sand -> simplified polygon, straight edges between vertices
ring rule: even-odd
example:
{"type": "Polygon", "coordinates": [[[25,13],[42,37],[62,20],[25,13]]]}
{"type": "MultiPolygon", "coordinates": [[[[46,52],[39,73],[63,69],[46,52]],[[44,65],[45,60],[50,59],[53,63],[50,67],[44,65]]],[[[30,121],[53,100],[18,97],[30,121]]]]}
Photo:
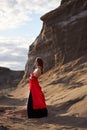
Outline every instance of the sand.
{"type": "Polygon", "coordinates": [[[29,129],[36,130],[87,130],[87,63],[84,57],[81,57],[81,58],[65,64],[60,67],[58,66],[53,67],[51,70],[45,73],[40,77],[39,81],[43,91],[45,95],[48,110],[49,114],[48,117],[36,119],[28,119],[27,116],[26,110],[27,104],[27,100],[29,93],[29,85],[28,83],[24,83],[23,80],[19,84],[17,88],[13,91],[9,91],[6,93],[2,94],[1,90],[0,93],[0,130],[31,130],[29,129]]]}

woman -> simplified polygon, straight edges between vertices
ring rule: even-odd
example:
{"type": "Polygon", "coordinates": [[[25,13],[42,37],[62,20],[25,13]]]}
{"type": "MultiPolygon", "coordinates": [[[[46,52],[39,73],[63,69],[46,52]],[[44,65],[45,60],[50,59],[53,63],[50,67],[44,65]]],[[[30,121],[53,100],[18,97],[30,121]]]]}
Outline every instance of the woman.
{"type": "Polygon", "coordinates": [[[43,63],[42,59],[38,57],[39,58],[36,58],[35,62],[34,66],[35,64],[35,69],[30,75],[30,93],[28,101],[27,108],[28,118],[37,118],[46,117],[48,113],[47,110],[46,106],[45,101],[44,95],[39,84],[38,79],[43,72],[43,63]]]}

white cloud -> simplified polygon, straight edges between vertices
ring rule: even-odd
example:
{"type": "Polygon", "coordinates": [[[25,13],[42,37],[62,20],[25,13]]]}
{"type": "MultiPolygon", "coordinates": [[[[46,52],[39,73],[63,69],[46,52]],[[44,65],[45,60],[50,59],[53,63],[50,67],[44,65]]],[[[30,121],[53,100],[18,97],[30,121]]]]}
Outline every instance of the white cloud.
{"type": "Polygon", "coordinates": [[[26,10],[22,9],[21,11],[21,7],[20,9],[21,5],[19,5],[17,1],[15,3],[14,0],[3,0],[0,4],[0,30],[4,30],[7,29],[16,28],[20,26],[26,22],[31,20],[30,16],[28,15],[27,14],[26,10]]]}
{"type": "Polygon", "coordinates": [[[0,30],[4,30],[9,29],[17,28],[26,23],[27,22],[31,21],[32,19],[32,13],[37,13],[42,15],[48,11],[51,11],[49,10],[54,9],[59,5],[60,1],[61,0],[57,1],[59,0],[0,0],[0,30]]]}
{"type": "Polygon", "coordinates": [[[1,61],[3,62],[0,61],[0,64],[2,68],[3,66],[7,68],[9,68],[13,70],[24,70],[24,65],[19,62],[14,61],[12,62],[5,62],[1,61]],[[16,65],[17,69],[15,67],[16,65]],[[2,66],[2,64],[3,64],[3,65],[2,66]]]}
{"type": "Polygon", "coordinates": [[[17,39],[9,38],[7,39],[3,37],[4,38],[0,38],[0,66],[8,67],[15,70],[19,70],[23,69],[24,71],[25,67],[25,66],[27,58],[29,43],[32,43],[34,39],[33,37],[32,39],[18,38],[17,39]]]}

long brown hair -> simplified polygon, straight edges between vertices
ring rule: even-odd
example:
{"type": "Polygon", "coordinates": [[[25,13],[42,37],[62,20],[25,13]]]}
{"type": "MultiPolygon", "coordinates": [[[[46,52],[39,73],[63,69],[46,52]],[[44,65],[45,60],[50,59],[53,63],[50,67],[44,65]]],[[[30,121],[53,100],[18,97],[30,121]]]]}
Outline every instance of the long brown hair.
{"type": "Polygon", "coordinates": [[[38,64],[41,68],[41,74],[43,74],[43,60],[39,57],[37,57],[36,60],[38,63],[38,64]]]}

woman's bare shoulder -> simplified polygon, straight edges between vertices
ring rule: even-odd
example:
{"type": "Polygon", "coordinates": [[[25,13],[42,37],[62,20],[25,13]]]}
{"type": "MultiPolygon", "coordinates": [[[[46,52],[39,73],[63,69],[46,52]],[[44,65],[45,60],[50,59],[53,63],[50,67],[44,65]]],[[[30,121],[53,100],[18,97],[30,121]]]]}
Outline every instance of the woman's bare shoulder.
{"type": "Polygon", "coordinates": [[[34,74],[37,78],[38,77],[41,75],[41,69],[39,67],[34,70],[34,74]]]}

